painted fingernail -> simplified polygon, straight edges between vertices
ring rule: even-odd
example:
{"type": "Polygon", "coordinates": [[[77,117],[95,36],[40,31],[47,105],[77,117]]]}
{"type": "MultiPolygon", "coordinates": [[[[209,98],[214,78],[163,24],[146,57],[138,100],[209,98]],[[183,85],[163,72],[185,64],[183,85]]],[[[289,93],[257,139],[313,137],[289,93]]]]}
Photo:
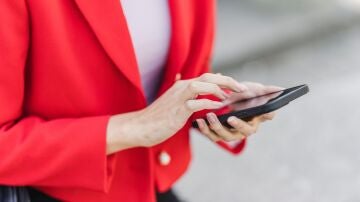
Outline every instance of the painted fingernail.
{"type": "Polygon", "coordinates": [[[236,123],[236,117],[232,116],[228,118],[228,121],[232,123],[236,123]]]}
{"type": "Polygon", "coordinates": [[[277,86],[267,86],[268,88],[275,91],[280,90],[284,90],[285,88],[277,86]]]}
{"type": "Polygon", "coordinates": [[[213,124],[216,123],[216,119],[214,114],[210,113],[208,113],[207,116],[208,121],[213,124]]]}
{"type": "Polygon", "coordinates": [[[201,130],[203,128],[203,124],[201,120],[202,119],[196,119],[196,121],[198,125],[198,126],[201,130]]]}

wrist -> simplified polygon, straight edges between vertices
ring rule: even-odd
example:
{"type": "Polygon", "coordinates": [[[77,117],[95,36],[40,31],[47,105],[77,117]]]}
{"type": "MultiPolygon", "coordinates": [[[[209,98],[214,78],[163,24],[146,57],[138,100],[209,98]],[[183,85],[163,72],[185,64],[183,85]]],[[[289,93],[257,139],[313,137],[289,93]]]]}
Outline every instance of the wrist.
{"type": "Polygon", "coordinates": [[[111,154],[119,151],[136,147],[142,146],[142,142],[140,139],[141,136],[138,131],[139,124],[135,124],[137,117],[137,112],[130,112],[132,113],[121,114],[112,116],[109,118],[106,137],[107,147],[107,154],[111,154]]]}

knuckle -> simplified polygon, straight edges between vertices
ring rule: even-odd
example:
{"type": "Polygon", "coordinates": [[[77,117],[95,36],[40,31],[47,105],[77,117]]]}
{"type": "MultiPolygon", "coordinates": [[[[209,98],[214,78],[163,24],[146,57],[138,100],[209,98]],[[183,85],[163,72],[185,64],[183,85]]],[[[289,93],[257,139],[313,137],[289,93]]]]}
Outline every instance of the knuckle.
{"type": "Polygon", "coordinates": [[[177,80],[174,84],[175,87],[178,87],[183,86],[186,81],[182,80],[177,80]]]}
{"type": "Polygon", "coordinates": [[[194,107],[195,109],[194,104],[193,102],[196,102],[192,100],[187,100],[189,101],[186,101],[184,105],[186,110],[191,112],[194,111],[194,107]]]}
{"type": "Polygon", "coordinates": [[[224,76],[224,81],[228,84],[234,84],[236,82],[233,78],[228,76],[224,76]]]}
{"type": "Polygon", "coordinates": [[[234,81],[234,79],[228,76],[225,76],[225,80],[229,83],[235,82],[234,81]]]}
{"type": "Polygon", "coordinates": [[[205,73],[203,74],[199,77],[203,80],[208,80],[211,75],[211,73],[205,73]]]}
{"type": "Polygon", "coordinates": [[[214,84],[213,83],[212,88],[215,92],[222,93],[222,90],[218,85],[214,84]]]}
{"type": "Polygon", "coordinates": [[[211,130],[215,131],[217,134],[222,135],[224,132],[224,128],[219,124],[214,124],[216,125],[212,125],[210,126],[211,130]]]}
{"type": "Polygon", "coordinates": [[[221,132],[222,131],[222,127],[218,124],[212,124],[211,126],[210,124],[210,128],[215,131],[217,132],[221,132]]]}
{"type": "Polygon", "coordinates": [[[196,92],[198,87],[197,83],[194,81],[193,81],[189,83],[187,87],[188,87],[188,89],[192,92],[196,92]]]}

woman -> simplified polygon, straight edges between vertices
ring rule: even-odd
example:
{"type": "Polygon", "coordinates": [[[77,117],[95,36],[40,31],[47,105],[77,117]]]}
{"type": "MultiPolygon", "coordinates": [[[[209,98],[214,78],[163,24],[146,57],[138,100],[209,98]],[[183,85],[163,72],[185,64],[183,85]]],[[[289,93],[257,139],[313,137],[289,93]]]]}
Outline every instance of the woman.
{"type": "MultiPolygon", "coordinates": [[[[114,201],[145,202],[160,201],[169,196],[176,200],[171,193],[171,187],[185,171],[190,160],[189,135],[190,122],[206,113],[202,110],[220,108],[228,95],[223,89],[254,95],[273,91],[278,89],[251,83],[239,83],[229,77],[208,73],[214,30],[214,2],[207,0],[157,0],[153,1],[125,0],[88,1],[84,0],[43,1],[39,0],[2,0],[0,4],[0,158],[0,184],[5,185],[32,187],[41,192],[31,191],[33,200],[45,201],[43,193],[56,200],[82,202],[110,202],[114,201]],[[213,95],[219,99],[214,99],[203,95],[213,95]]],[[[244,138],[256,131],[259,123],[272,118],[273,114],[258,117],[247,123],[234,117],[228,120],[235,130],[224,128],[213,113],[208,113],[207,117],[212,126],[207,127],[203,119],[197,119],[202,133],[228,150],[239,153],[245,144],[244,138]],[[236,139],[239,143],[233,148],[225,142],[236,139]]]]}

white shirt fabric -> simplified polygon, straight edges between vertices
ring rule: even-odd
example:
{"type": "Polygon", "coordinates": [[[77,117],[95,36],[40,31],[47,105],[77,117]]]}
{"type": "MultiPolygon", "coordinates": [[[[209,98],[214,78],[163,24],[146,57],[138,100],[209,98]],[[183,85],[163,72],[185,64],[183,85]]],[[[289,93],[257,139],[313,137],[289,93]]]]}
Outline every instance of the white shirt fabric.
{"type": "Polygon", "coordinates": [[[167,60],[168,52],[170,43],[171,29],[170,14],[167,0],[121,0],[121,4],[126,18],[135,52],[143,87],[148,104],[149,104],[154,100],[160,84],[162,77],[163,70],[167,60]]]}

